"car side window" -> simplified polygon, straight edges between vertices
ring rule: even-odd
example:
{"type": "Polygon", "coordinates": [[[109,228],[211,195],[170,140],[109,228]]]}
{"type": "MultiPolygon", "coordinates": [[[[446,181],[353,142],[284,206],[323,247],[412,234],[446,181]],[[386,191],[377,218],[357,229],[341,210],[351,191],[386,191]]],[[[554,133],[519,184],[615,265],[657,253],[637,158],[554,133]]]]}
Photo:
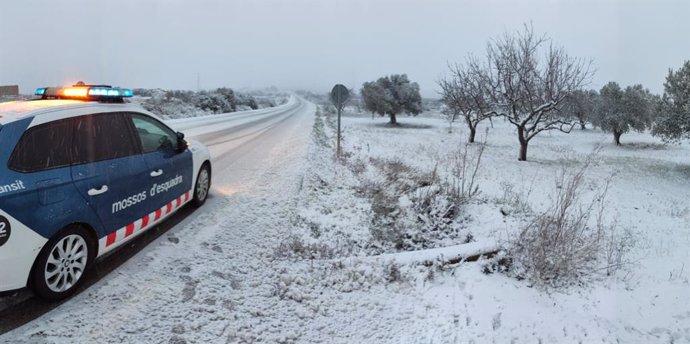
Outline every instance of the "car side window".
{"type": "Polygon", "coordinates": [[[36,126],[28,129],[22,136],[15,148],[12,154],[8,164],[11,169],[22,172],[34,172],[71,165],[70,147],[72,146],[72,120],[66,119],[52,122],[36,126]]]}
{"type": "Polygon", "coordinates": [[[148,116],[137,114],[131,114],[132,121],[142,146],[142,150],[144,153],[148,153],[161,150],[174,150],[177,144],[177,134],[155,119],[148,116]]]}
{"type": "Polygon", "coordinates": [[[74,129],[73,160],[74,164],[88,163],[125,157],[138,154],[138,150],[132,137],[130,129],[123,113],[105,113],[83,116],[75,118],[74,129]]]}

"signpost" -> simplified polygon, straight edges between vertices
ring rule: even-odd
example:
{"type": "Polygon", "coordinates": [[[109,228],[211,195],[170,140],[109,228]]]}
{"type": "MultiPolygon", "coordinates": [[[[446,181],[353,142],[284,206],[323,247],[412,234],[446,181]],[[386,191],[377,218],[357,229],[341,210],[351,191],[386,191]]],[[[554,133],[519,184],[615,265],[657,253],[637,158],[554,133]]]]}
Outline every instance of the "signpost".
{"type": "Polygon", "coordinates": [[[340,84],[336,84],[331,91],[330,96],[331,101],[337,110],[338,119],[337,124],[337,144],[336,153],[338,157],[340,157],[341,149],[341,113],[344,106],[350,96],[350,92],[344,85],[340,84]]]}

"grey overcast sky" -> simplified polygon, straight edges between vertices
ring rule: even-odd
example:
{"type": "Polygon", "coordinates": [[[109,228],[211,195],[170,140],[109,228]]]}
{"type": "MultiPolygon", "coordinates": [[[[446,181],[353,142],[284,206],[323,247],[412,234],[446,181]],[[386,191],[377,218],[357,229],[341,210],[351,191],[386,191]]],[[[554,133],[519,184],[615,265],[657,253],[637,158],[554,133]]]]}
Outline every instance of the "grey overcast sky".
{"type": "Polygon", "coordinates": [[[0,84],[19,84],[24,93],[37,87],[69,84],[78,80],[94,83],[106,83],[135,88],[197,89],[197,76],[203,89],[227,86],[239,89],[272,86],[328,92],[335,82],[359,89],[362,83],[387,74],[406,73],[421,86],[423,96],[437,96],[436,80],[446,71],[447,62],[462,60],[468,53],[482,54],[488,39],[508,30],[519,29],[523,23],[532,21],[535,31],[547,34],[572,55],[593,59],[597,72],[590,87],[598,89],[610,79],[625,85],[639,83],[660,94],[668,68],[677,68],[690,58],[690,0],[586,0],[582,1],[416,0],[256,0],[252,1],[188,0],[62,0],[4,1],[0,8],[0,84]]]}

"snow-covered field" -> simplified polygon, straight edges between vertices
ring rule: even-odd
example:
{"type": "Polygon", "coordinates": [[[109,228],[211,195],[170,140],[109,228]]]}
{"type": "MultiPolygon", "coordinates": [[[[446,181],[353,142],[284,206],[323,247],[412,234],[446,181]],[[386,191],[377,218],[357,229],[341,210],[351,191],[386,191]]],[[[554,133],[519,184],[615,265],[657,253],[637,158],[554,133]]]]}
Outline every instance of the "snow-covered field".
{"type": "MultiPolygon", "coordinates": [[[[450,174],[449,158],[464,148],[465,132],[460,123],[450,135],[445,121],[433,117],[401,118],[402,128],[385,127],[386,119],[352,114],[343,118],[345,163],[333,163],[333,127],[304,113],[282,126],[282,134],[265,135],[250,149],[234,156],[234,164],[221,175],[208,210],[152,244],[149,248],[80,295],[33,322],[0,337],[8,343],[514,343],[690,343],[690,147],[664,146],[647,134],[624,134],[622,148],[612,145],[610,135],[592,130],[541,134],[529,145],[528,162],[517,162],[517,139],[511,127],[498,119],[489,130],[477,180],[479,191],[454,223],[444,224],[443,235],[430,234],[398,246],[372,239],[372,228],[385,228],[381,222],[372,222],[375,211],[366,188],[384,184],[382,171],[398,168],[394,175],[406,182],[410,174],[431,172],[443,176],[450,174]],[[528,218],[527,209],[537,212],[547,207],[562,168],[573,169],[599,145],[604,145],[586,176],[586,193],[597,191],[613,175],[607,198],[605,221],[632,235],[634,244],[624,267],[611,276],[596,273],[580,285],[548,290],[502,273],[484,274],[485,261],[443,265],[435,263],[443,247],[457,247],[458,252],[488,249],[513,237],[528,218]],[[406,249],[423,249],[415,253],[398,253],[406,249]],[[362,187],[362,179],[373,183],[362,187]],[[417,264],[429,258],[431,264],[417,264]]],[[[403,211],[416,201],[402,196],[396,226],[422,228],[426,225],[403,211]]],[[[479,144],[469,147],[469,156],[475,156],[479,144]]]]}
{"type": "MultiPolygon", "coordinates": [[[[333,164],[332,149],[315,149],[297,216],[298,224],[290,244],[297,262],[291,270],[302,264],[304,271],[288,273],[302,283],[287,286],[310,294],[324,304],[343,309],[336,324],[326,319],[324,330],[338,340],[307,332],[301,339],[343,342],[412,342],[431,343],[482,342],[647,343],[690,342],[690,149],[686,146],[665,146],[648,134],[624,134],[622,148],[612,144],[612,135],[595,130],[575,130],[570,134],[551,132],[541,134],[529,145],[528,162],[517,162],[518,147],[516,134],[510,125],[497,119],[488,130],[478,178],[479,194],[466,207],[453,235],[425,241],[430,249],[398,254],[396,247],[382,247],[369,231],[377,222],[373,205],[356,187],[366,180],[365,188],[385,182],[382,170],[370,167],[382,159],[410,166],[423,175],[424,170],[448,176],[448,163],[465,149],[466,131],[459,122],[451,135],[446,123],[436,118],[401,118],[402,128],[386,127],[384,119],[355,114],[343,119],[346,164],[333,164]],[[629,247],[623,266],[610,277],[598,270],[577,284],[556,289],[535,287],[532,282],[497,273],[485,275],[482,262],[437,267],[419,264],[440,255],[476,250],[477,246],[491,248],[494,242],[508,243],[530,219],[529,213],[544,211],[552,202],[561,172],[572,173],[588,158],[595,160],[586,173],[583,193],[590,196],[603,189],[608,179],[612,180],[605,201],[603,219],[629,247]],[[309,260],[308,257],[331,258],[326,265],[309,260]],[[471,233],[472,244],[456,246],[466,240],[471,233]],[[378,259],[364,256],[384,252],[378,259]],[[306,276],[317,271],[311,284],[306,276]]],[[[395,217],[406,218],[410,200],[404,194],[397,202],[402,210],[394,210],[395,217]]],[[[424,222],[408,223],[398,221],[393,224],[424,229],[424,222]]],[[[478,135],[481,142],[490,123],[485,122],[478,135]]],[[[475,156],[480,144],[469,146],[469,156],[475,156]]],[[[322,143],[333,145],[332,137],[321,137],[322,143]]],[[[395,176],[404,180],[404,172],[395,176]]]]}

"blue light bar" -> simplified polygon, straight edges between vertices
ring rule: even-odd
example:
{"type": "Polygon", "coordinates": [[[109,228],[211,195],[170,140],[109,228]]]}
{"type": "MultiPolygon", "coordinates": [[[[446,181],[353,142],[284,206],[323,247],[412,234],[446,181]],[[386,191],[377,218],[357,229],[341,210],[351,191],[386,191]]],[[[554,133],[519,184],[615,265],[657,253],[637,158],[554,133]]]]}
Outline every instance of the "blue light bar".
{"type": "Polygon", "coordinates": [[[43,96],[45,94],[46,90],[46,88],[37,88],[35,92],[35,95],[38,96],[43,96]]]}
{"type": "Polygon", "coordinates": [[[114,88],[104,87],[93,87],[88,89],[88,95],[94,97],[118,98],[127,97],[132,97],[133,93],[131,90],[127,89],[114,88]]]}

